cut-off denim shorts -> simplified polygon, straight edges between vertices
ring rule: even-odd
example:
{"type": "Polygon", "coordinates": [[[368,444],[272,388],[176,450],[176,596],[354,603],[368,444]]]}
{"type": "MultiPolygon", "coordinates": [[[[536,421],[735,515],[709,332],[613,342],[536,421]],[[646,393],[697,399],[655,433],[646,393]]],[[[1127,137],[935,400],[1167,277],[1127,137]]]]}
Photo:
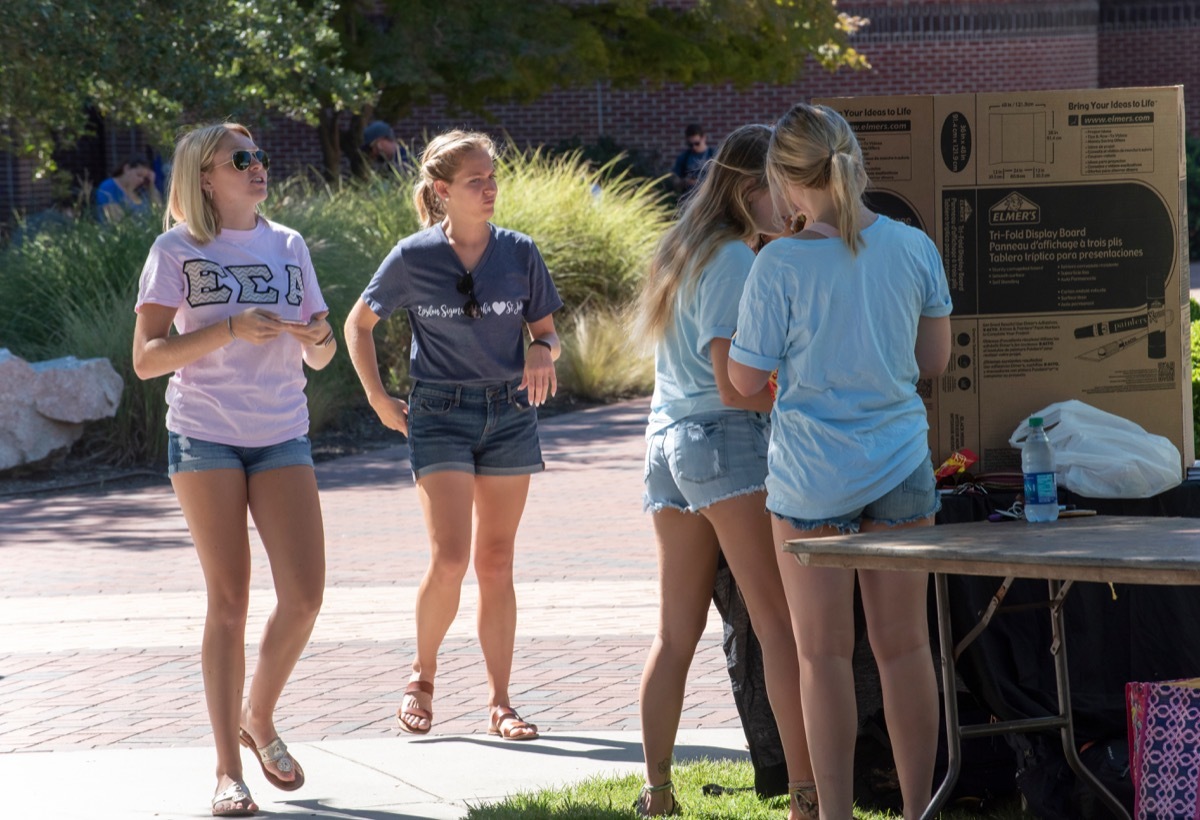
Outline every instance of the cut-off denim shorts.
{"type": "Polygon", "coordinates": [[[298,465],[313,466],[310,439],[305,435],[276,444],[260,447],[247,447],[222,444],[182,435],[168,431],[168,475],[219,469],[240,469],[248,476],[263,471],[298,465]]]}
{"type": "Polygon", "coordinates": [[[766,414],[743,411],[715,411],[693,415],[653,434],[648,440],[644,474],[644,510],[654,512],[667,508],[696,513],[722,500],[763,490],[767,473],[767,451],[770,427],[766,414]]]}
{"type": "Polygon", "coordinates": [[[875,501],[845,514],[826,519],[810,520],[794,518],[772,511],[773,515],[800,530],[812,530],[827,526],[835,527],[840,534],[858,533],[864,517],[885,526],[893,526],[915,522],[936,514],[941,508],[940,496],[936,493],[936,481],[931,461],[926,461],[896,487],[875,501]]]}
{"type": "Polygon", "coordinates": [[[410,393],[408,410],[410,463],[414,477],[418,479],[435,472],[454,470],[485,476],[507,476],[533,474],[545,469],[539,440],[536,409],[530,405],[527,390],[518,390],[519,379],[488,385],[465,385],[423,382],[416,383],[410,393]]]}

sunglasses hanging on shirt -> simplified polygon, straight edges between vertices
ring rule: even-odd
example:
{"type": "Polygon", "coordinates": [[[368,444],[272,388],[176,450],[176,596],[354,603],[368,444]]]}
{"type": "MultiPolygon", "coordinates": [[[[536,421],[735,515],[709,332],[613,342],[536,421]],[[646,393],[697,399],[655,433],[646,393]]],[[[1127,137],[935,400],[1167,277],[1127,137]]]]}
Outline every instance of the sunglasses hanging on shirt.
{"type": "Polygon", "coordinates": [[[468,296],[467,301],[463,307],[463,313],[470,318],[474,319],[478,319],[482,317],[482,311],[479,303],[475,297],[473,275],[468,271],[464,276],[459,279],[456,288],[460,294],[468,296]]]}

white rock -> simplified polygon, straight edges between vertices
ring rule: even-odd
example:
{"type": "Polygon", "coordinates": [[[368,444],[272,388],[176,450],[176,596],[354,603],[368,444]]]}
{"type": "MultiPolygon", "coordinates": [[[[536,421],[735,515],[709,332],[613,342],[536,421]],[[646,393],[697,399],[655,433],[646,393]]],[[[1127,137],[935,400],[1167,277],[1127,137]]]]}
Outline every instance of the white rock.
{"type": "Polygon", "coordinates": [[[66,357],[33,364],[32,369],[37,375],[32,394],[33,405],[40,414],[52,420],[76,423],[115,416],[124,382],[106,358],[79,360],[74,357],[66,357]]]}
{"type": "Polygon", "coordinates": [[[0,349],[0,470],[39,461],[56,452],[69,447],[82,436],[83,422],[115,415],[124,382],[106,359],[79,360],[69,357],[31,365],[6,349],[0,349]]]}

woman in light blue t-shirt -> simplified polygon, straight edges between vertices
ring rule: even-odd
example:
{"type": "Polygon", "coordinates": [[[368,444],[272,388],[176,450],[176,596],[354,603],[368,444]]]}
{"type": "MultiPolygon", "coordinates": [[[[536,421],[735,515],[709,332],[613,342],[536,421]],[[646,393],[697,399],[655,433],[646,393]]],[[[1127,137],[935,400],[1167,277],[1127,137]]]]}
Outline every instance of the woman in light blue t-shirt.
{"type": "MultiPolygon", "coordinates": [[[[730,354],[730,378],[741,393],[755,395],[778,368],[778,395],[773,415],[767,491],[776,542],[853,532],[932,525],[938,502],[928,444],[926,412],[916,390],[918,379],[940,375],[949,360],[951,303],[940,256],[925,233],[871,212],[861,201],[867,182],[861,151],[849,124],[832,108],[797,104],[776,124],[767,162],[772,194],[807,219],[802,233],[770,243],[756,259],[739,306],[739,334],[730,354]]],[[[797,637],[805,722],[823,817],[851,818],[857,720],[852,668],[854,570],[801,567],[789,553],[777,555],[797,637]]],[[[879,668],[886,718],[907,818],[918,816],[930,801],[939,710],[926,611],[927,573],[858,571],[869,639],[879,668]]]]}
{"type": "Polygon", "coordinates": [[[655,339],[656,381],[647,433],[644,507],[653,513],[660,563],[660,624],[643,673],[640,703],[647,782],[634,806],[643,816],[678,813],[671,781],[671,761],[689,666],[705,626],[720,552],[724,554],[744,598],[754,631],[762,646],[767,690],[784,749],[792,795],[791,820],[818,817],[798,686],[797,656],[782,584],[774,557],[770,520],[764,505],[771,392],[765,385],[746,398],[731,386],[726,369],[741,293],[761,234],[778,232],[764,172],[770,127],[752,124],[730,133],[675,224],[661,239],[640,302],[642,336],[655,339]]]}

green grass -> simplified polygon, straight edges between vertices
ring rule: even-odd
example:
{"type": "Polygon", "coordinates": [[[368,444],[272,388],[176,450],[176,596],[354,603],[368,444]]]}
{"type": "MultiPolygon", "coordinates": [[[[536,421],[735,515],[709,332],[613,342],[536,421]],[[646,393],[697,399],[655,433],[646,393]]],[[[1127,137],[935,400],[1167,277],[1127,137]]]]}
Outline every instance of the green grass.
{"type": "MultiPolygon", "coordinates": [[[[467,813],[467,820],[524,820],[529,817],[544,820],[629,820],[638,816],[632,807],[643,782],[641,774],[593,778],[561,788],[518,794],[498,802],[472,806],[467,813]]],[[[753,769],[748,761],[717,760],[705,759],[674,765],[673,779],[684,817],[714,820],[782,820],[786,815],[788,803],[786,797],[759,799],[753,790],[753,769]],[[716,796],[705,796],[701,787],[709,783],[742,790],[716,796]]],[[[996,820],[1019,820],[1027,817],[1014,801],[993,811],[979,813],[963,810],[950,810],[941,815],[948,820],[967,820],[971,818],[992,818],[996,820]]],[[[855,809],[856,820],[882,820],[897,816],[855,809]]]]}

